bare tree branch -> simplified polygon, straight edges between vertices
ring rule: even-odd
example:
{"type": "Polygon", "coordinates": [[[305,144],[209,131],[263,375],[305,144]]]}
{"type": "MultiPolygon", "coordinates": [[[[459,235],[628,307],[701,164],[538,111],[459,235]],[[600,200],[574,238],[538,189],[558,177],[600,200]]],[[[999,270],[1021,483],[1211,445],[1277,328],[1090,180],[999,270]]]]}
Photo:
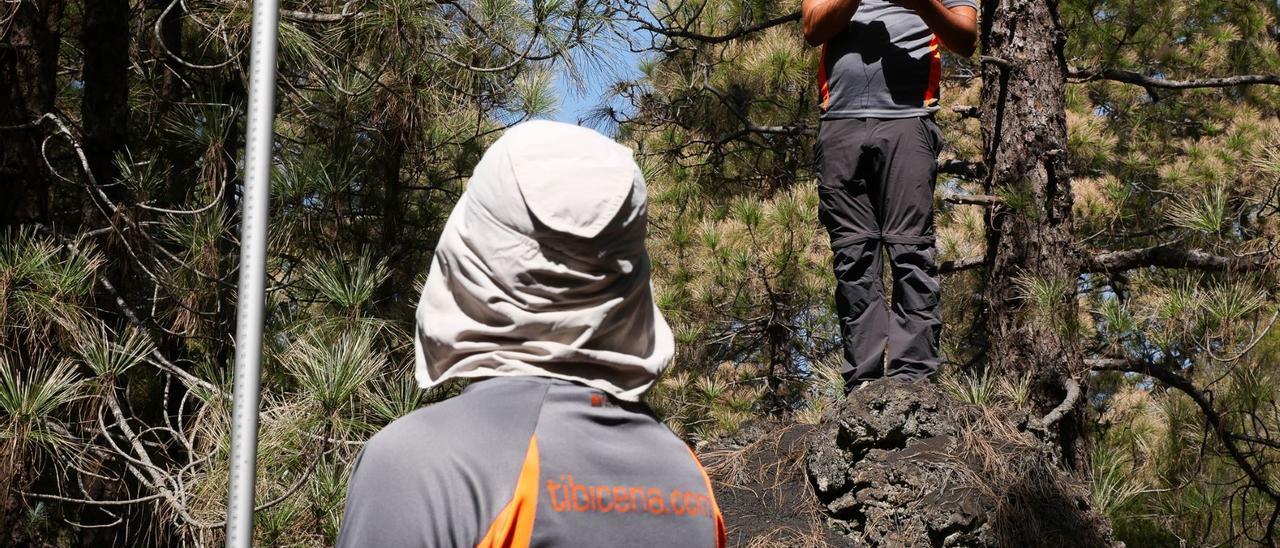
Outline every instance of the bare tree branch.
{"type": "Polygon", "coordinates": [[[988,195],[978,195],[949,193],[944,194],[943,199],[946,202],[964,205],[993,206],[1003,203],[1004,199],[998,196],[988,195]]]}
{"type": "Polygon", "coordinates": [[[98,506],[120,506],[129,505],[147,502],[163,497],[163,494],[158,493],[142,497],[124,500],[102,500],[73,498],[41,493],[23,493],[24,496],[53,501],[98,506]]]}
{"type": "Polygon", "coordinates": [[[1242,257],[1230,257],[1215,255],[1199,249],[1182,249],[1170,247],[1162,244],[1145,248],[1105,252],[1086,258],[1083,268],[1084,273],[1111,273],[1147,267],[1184,268],[1212,271],[1245,272],[1260,270],[1266,267],[1265,257],[1261,255],[1242,257]]]}
{"type": "MultiPolygon", "coordinates": [[[[185,494],[176,493],[165,486],[168,480],[163,469],[155,465],[137,435],[129,425],[114,393],[106,392],[104,400],[116,421],[115,426],[123,432],[133,451],[132,456],[117,447],[119,455],[126,458],[126,467],[146,486],[161,495],[162,499],[186,522],[200,529],[211,529],[217,526],[201,520],[192,516],[185,500],[185,494]],[[143,474],[138,468],[140,464],[147,473],[143,474]]],[[[104,429],[108,442],[112,438],[104,429]]]]}
{"type": "Polygon", "coordinates": [[[1063,383],[1066,393],[1063,401],[1056,407],[1043,417],[1037,421],[1037,425],[1044,430],[1058,421],[1075,407],[1082,393],[1079,383],[1075,379],[1067,378],[1063,383]]]}
{"type": "Polygon", "coordinates": [[[153,31],[156,42],[169,58],[186,67],[201,70],[217,69],[230,64],[239,58],[244,49],[242,48],[226,60],[220,63],[209,65],[202,65],[191,63],[173,52],[165,42],[163,37],[162,26],[169,13],[174,7],[180,3],[180,0],[172,0],[156,19],[153,31]]]}
{"type": "Polygon", "coordinates": [[[356,0],[351,0],[344,4],[341,13],[334,14],[305,12],[294,10],[280,10],[280,15],[282,18],[300,22],[323,23],[339,23],[351,18],[361,17],[363,13],[350,10],[356,0]]]}
{"type": "Polygon", "coordinates": [[[949,174],[972,180],[978,180],[984,178],[987,172],[985,164],[979,161],[970,161],[955,159],[949,159],[938,162],[938,172],[941,174],[949,174]]]}
{"type": "Polygon", "coordinates": [[[1008,59],[992,56],[984,55],[979,57],[980,63],[992,64],[1007,70],[1011,69],[1013,65],[1008,59]]]}
{"type": "Polygon", "coordinates": [[[955,259],[944,261],[938,265],[938,270],[939,274],[949,274],[975,268],[981,266],[985,263],[985,257],[964,257],[966,258],[955,259]]]}
{"type": "Polygon", "coordinates": [[[972,118],[976,119],[980,118],[980,110],[977,106],[969,105],[956,105],[951,107],[952,111],[960,115],[961,118],[972,118]]]}
{"type": "Polygon", "coordinates": [[[683,38],[709,44],[718,44],[734,40],[744,36],[783,24],[800,20],[800,12],[796,11],[787,15],[781,16],[753,25],[745,27],[740,27],[728,33],[720,35],[708,35],[685,30],[657,27],[645,22],[640,22],[638,26],[640,29],[671,38],[683,38]]]}
{"type": "Polygon", "coordinates": [[[1080,83],[1101,80],[1109,80],[1138,85],[1148,88],[1177,89],[1210,88],[1218,88],[1254,84],[1280,85],[1280,75],[1245,75],[1187,80],[1171,80],[1144,75],[1140,73],[1126,70],[1112,69],[1106,69],[1099,71],[1072,71],[1068,77],[1079,79],[1076,83],[1080,83]]]}
{"type": "Polygon", "coordinates": [[[1248,477],[1252,485],[1280,507],[1280,494],[1267,481],[1253,463],[1249,461],[1244,452],[1237,444],[1238,436],[1229,430],[1222,416],[1214,407],[1205,393],[1196,388],[1189,379],[1171,369],[1151,362],[1122,358],[1094,358],[1084,360],[1092,369],[1100,371],[1116,371],[1140,373],[1151,377],[1191,398],[1200,409],[1206,420],[1230,456],[1248,477]]]}

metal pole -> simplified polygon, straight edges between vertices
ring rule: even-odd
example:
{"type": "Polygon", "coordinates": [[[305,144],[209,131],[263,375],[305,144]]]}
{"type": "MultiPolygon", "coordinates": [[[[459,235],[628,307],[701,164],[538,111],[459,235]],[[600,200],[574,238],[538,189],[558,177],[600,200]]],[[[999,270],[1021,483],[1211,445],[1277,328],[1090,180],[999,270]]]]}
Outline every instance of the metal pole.
{"type": "Polygon", "coordinates": [[[226,548],[247,548],[252,546],[258,424],[262,333],[264,324],[265,272],[276,69],[278,21],[278,0],[254,0],[250,57],[250,79],[244,179],[244,191],[241,197],[242,206],[236,337],[230,482],[226,528],[226,548]]]}

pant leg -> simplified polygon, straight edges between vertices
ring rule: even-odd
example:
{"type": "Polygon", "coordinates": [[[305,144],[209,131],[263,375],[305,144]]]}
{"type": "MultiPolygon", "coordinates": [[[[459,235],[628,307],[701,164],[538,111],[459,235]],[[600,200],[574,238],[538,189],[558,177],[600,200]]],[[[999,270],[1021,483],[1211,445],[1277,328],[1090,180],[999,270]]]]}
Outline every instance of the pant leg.
{"type": "Polygon", "coordinates": [[[883,375],[883,353],[888,338],[889,320],[881,274],[883,262],[877,211],[878,186],[869,184],[870,162],[864,162],[863,157],[873,125],[872,120],[825,120],[820,124],[816,153],[819,182],[819,217],[830,236],[836,285],[835,295],[843,345],[842,373],[848,386],[883,375]]]}
{"type": "Polygon", "coordinates": [[[940,295],[933,244],[887,244],[893,273],[893,297],[890,314],[887,375],[915,379],[927,378],[937,371],[941,361],[938,348],[942,325],[940,295]]]}
{"type": "Polygon", "coordinates": [[[936,372],[940,364],[938,347],[942,324],[941,313],[940,285],[937,273],[933,218],[933,194],[937,170],[937,157],[942,145],[941,135],[931,118],[909,118],[900,120],[884,120],[878,127],[878,144],[883,147],[883,168],[882,237],[888,249],[892,270],[893,290],[888,331],[886,375],[915,379],[925,378],[936,372]]]}
{"type": "Polygon", "coordinates": [[[836,290],[837,309],[844,352],[841,373],[847,388],[855,387],[859,383],[885,376],[884,353],[889,337],[890,321],[882,278],[883,264],[883,249],[879,239],[869,239],[833,249],[834,267],[837,279],[836,290]]]}

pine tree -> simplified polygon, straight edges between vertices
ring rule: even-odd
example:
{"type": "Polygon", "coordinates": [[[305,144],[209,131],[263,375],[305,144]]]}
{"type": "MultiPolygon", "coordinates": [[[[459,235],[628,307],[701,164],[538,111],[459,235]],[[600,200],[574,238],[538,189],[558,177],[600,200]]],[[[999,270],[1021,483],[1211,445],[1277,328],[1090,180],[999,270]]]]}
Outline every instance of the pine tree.
{"type": "MultiPolygon", "coordinates": [[[[1276,153],[1280,146],[1280,51],[1276,37],[1277,6],[1263,4],[1013,0],[983,2],[981,52],[977,59],[946,58],[942,122],[948,142],[938,183],[938,231],[944,281],[944,381],[956,391],[1022,387],[1045,438],[1057,445],[1062,466],[1093,482],[1097,505],[1117,522],[1118,534],[1139,546],[1183,537],[1201,543],[1272,542],[1278,508],[1270,462],[1275,457],[1273,365],[1275,269],[1276,153]]],[[[775,247],[788,239],[728,240],[782,196],[805,196],[814,177],[809,157],[817,114],[812,94],[816,56],[801,46],[796,2],[621,3],[619,8],[643,33],[634,46],[651,52],[643,80],[622,85],[634,108],[630,113],[608,112],[654,161],[652,185],[661,191],[659,286],[689,341],[678,365],[692,375],[730,379],[729,386],[778,390],[778,363],[796,380],[831,386],[830,363],[835,342],[825,242],[809,208],[785,233],[807,232],[813,240],[795,278],[809,282],[789,308],[770,306],[775,247]],[[727,315],[724,297],[699,300],[702,286],[716,288],[762,313],[727,315]],[[756,273],[757,283],[716,283],[715,272],[756,273]],[[739,336],[771,325],[784,325],[782,340],[739,336]],[[770,373],[767,384],[746,372],[770,373]],[[777,347],[792,349],[788,358],[776,357],[777,347]]]]}
{"type": "MultiPolygon", "coordinates": [[[[0,8],[0,169],[6,198],[0,218],[0,419],[0,544],[71,543],[132,546],[218,543],[225,512],[240,203],[251,3],[244,2],[55,2],[22,0],[0,8]]],[[[590,59],[605,24],[601,7],[590,3],[515,2],[323,1],[282,3],[260,453],[258,542],[330,546],[336,533],[350,465],[364,442],[376,429],[449,390],[421,393],[410,380],[412,308],[437,235],[482,150],[508,126],[555,109],[551,70],[568,59],[590,59]]]]}
{"type": "MultiPolygon", "coordinates": [[[[454,388],[421,394],[407,377],[412,306],[437,233],[483,148],[508,125],[555,108],[551,70],[611,63],[598,47],[616,38],[646,55],[641,79],[618,83],[595,119],[635,147],[650,183],[655,285],[679,340],[677,363],[649,400],[678,432],[697,443],[730,434],[761,413],[814,423],[841,396],[829,248],[816,216],[813,163],[816,53],[801,42],[796,2],[450,2],[321,0],[283,3],[257,541],[328,545],[336,532],[348,468],[363,440],[379,427],[454,388]]],[[[984,0],[982,54],[970,60],[947,56],[941,122],[947,137],[936,205],[944,287],[944,387],[976,405],[1003,391],[1052,423],[1036,430],[1059,447],[1060,465],[1092,483],[1094,499],[1129,545],[1273,545],[1280,505],[1274,467],[1277,439],[1276,214],[1280,205],[1280,8],[1269,3],[1135,0],[984,0]]],[[[0,6],[0,178],[6,191],[0,222],[0,545],[59,541],[95,545],[217,543],[225,498],[234,300],[249,17],[248,3],[128,2],[127,14],[92,3],[24,0],[0,6]]]]}

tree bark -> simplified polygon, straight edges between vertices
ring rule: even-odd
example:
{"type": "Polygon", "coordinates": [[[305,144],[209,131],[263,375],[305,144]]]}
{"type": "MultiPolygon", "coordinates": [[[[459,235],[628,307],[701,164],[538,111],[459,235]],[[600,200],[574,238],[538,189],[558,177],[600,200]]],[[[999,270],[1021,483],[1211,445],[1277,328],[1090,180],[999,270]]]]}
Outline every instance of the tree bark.
{"type": "MultiPolygon", "coordinates": [[[[158,101],[154,110],[152,124],[165,124],[169,115],[187,93],[183,79],[186,68],[175,59],[174,55],[183,55],[183,12],[175,7],[166,12],[167,2],[161,2],[156,6],[157,17],[164,17],[159,22],[160,30],[157,36],[154,32],[150,41],[152,57],[158,61],[154,65],[159,72],[158,101]]],[[[191,172],[194,159],[177,143],[170,139],[161,139],[159,147],[167,168],[164,175],[164,205],[174,208],[181,208],[194,184],[196,178],[191,172]]]]}
{"type": "MultiPolygon", "coordinates": [[[[12,11],[12,17],[1,30],[3,40],[0,47],[0,126],[21,126],[31,124],[44,114],[53,111],[57,95],[56,74],[64,0],[44,0],[40,1],[20,1],[12,11]]],[[[39,125],[12,129],[0,129],[0,181],[7,181],[0,190],[6,199],[0,201],[0,228],[31,222],[47,222],[49,218],[49,185],[51,176],[44,165],[41,146],[45,133],[39,125]]]]}
{"type": "Polygon", "coordinates": [[[401,171],[406,149],[404,130],[394,121],[390,121],[384,130],[385,152],[381,167],[381,176],[384,186],[384,196],[381,238],[381,245],[384,256],[390,259],[398,253],[403,212],[403,183],[401,179],[401,171]]]}
{"type": "Polygon", "coordinates": [[[1156,245],[1150,247],[1135,249],[1103,252],[1087,258],[1083,265],[1085,272],[1098,273],[1115,273],[1133,269],[1150,267],[1190,269],[1219,272],[1250,272],[1263,270],[1268,267],[1266,255],[1238,256],[1223,256],[1210,253],[1200,249],[1183,249],[1162,245],[1156,245]]]}
{"type": "MultiPolygon", "coordinates": [[[[57,96],[56,74],[64,4],[61,0],[46,0],[41,2],[21,1],[12,10],[12,17],[0,30],[0,107],[0,198],[0,229],[28,223],[46,223],[50,215],[49,192],[51,175],[45,167],[41,147],[46,131],[36,121],[45,114],[53,111],[57,96]]],[[[0,460],[7,465],[0,468],[0,503],[0,546],[14,546],[40,544],[28,526],[27,505],[19,493],[28,490],[36,478],[24,455],[17,453],[19,445],[7,444],[0,450],[0,460]]]]}
{"type": "MultiPolygon", "coordinates": [[[[1068,168],[1064,92],[1067,72],[1064,57],[1065,36],[1055,0],[983,0],[983,79],[985,87],[981,108],[984,137],[987,193],[1018,197],[1016,206],[991,208],[986,219],[988,274],[984,325],[988,339],[987,362],[992,371],[1013,376],[1027,374],[1032,379],[1032,403],[1042,415],[1051,412],[1067,397],[1067,379],[1086,380],[1082,351],[1077,332],[1075,290],[1082,263],[1072,232],[1072,196],[1068,168]],[[1061,288],[1050,304],[1028,299],[1026,286],[1061,288]]],[[[1077,406],[1054,425],[1054,431],[1064,464],[1080,470],[1088,463],[1082,446],[1083,419],[1077,406]]]]}
{"type": "MultiPolygon", "coordinates": [[[[84,151],[95,180],[109,199],[118,203],[126,198],[125,186],[120,179],[121,174],[115,157],[126,149],[128,117],[129,21],[130,12],[128,0],[93,0],[83,3],[82,42],[84,46],[82,77],[83,84],[82,109],[81,115],[84,135],[84,151]]],[[[92,219],[97,215],[91,206],[86,212],[86,225],[92,226],[101,221],[92,219]]]]}
{"type": "Polygon", "coordinates": [[[380,168],[384,188],[380,240],[381,257],[389,263],[389,276],[384,280],[378,296],[383,310],[392,314],[407,301],[401,293],[402,289],[410,286],[413,274],[402,267],[401,258],[405,250],[402,240],[404,209],[404,182],[400,176],[407,150],[406,129],[396,120],[388,120],[383,130],[385,152],[380,168]]]}

